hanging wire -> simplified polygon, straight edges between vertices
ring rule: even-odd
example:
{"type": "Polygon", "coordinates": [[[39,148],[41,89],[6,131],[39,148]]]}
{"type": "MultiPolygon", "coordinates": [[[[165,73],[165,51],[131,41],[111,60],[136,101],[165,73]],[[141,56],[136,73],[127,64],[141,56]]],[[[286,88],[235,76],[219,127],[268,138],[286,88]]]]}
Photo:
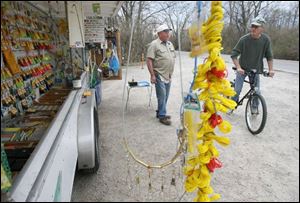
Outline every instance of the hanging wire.
{"type": "Polygon", "coordinates": [[[178,36],[178,47],[179,53],[178,51],[179,59],[180,75],[181,92],[182,103],[184,102],[184,98],[183,87],[182,72],[182,68],[181,57],[181,44],[180,33],[180,29],[177,21],[178,36]]]}
{"type": "MultiPolygon", "coordinates": [[[[123,88],[122,103],[122,109],[123,107],[122,116],[122,126],[124,135],[128,134],[127,133],[127,129],[125,127],[125,98],[125,90],[127,83],[128,71],[128,67],[130,59],[131,53],[132,40],[134,28],[134,21],[132,17],[131,30],[129,45],[129,48],[128,53],[127,62],[125,70],[125,75],[123,88]]],[[[126,148],[128,148],[126,140],[126,139],[125,135],[123,138],[126,148]]]]}

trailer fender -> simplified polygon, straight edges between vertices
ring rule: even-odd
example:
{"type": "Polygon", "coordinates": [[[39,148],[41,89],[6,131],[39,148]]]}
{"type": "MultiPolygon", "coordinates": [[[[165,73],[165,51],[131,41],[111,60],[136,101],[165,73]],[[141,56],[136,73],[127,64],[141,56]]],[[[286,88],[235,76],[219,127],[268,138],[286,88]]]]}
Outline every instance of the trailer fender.
{"type": "Polygon", "coordinates": [[[78,150],[78,170],[81,170],[93,172],[97,171],[99,166],[99,162],[98,157],[99,157],[98,144],[98,136],[99,132],[98,123],[98,116],[96,103],[95,98],[95,89],[90,89],[92,95],[86,96],[83,95],[81,101],[80,106],[78,110],[78,150]]]}

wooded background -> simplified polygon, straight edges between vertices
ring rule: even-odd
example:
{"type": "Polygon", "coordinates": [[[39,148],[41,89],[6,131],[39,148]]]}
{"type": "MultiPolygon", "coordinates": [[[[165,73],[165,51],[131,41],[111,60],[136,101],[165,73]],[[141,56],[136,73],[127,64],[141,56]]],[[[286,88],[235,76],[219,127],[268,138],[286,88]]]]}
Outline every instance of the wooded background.
{"type": "MultiPolygon", "coordinates": [[[[250,24],[252,19],[258,15],[266,19],[265,33],[269,35],[271,39],[274,58],[278,59],[299,60],[299,2],[295,1],[284,2],[270,1],[223,1],[224,16],[223,43],[223,54],[230,54],[232,49],[238,41],[241,36],[249,33],[250,24]]],[[[188,35],[188,29],[192,24],[197,22],[197,12],[196,1],[191,2],[185,1],[167,1],[163,2],[151,1],[125,1],[118,15],[113,21],[114,26],[118,28],[121,32],[121,36],[122,50],[125,61],[127,61],[130,35],[132,24],[134,25],[134,30],[132,46],[131,62],[137,62],[141,61],[142,53],[146,56],[147,44],[156,38],[154,31],[160,24],[165,23],[173,29],[171,40],[177,50],[178,48],[178,33],[180,30],[181,44],[182,51],[190,51],[190,41],[188,35]]],[[[209,15],[210,9],[210,1],[201,1],[202,4],[200,21],[204,22],[209,15]]]]}

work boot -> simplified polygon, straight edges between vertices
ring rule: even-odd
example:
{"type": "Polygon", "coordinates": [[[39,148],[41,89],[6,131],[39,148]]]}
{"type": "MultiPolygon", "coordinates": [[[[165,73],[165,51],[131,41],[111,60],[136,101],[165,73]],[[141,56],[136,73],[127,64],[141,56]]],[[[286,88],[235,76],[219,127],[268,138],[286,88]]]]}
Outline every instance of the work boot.
{"type": "MultiPolygon", "coordinates": [[[[156,112],[156,118],[159,118],[158,111],[157,109],[156,112]]],[[[165,115],[165,117],[168,117],[166,118],[171,119],[171,116],[169,115],[165,115]]]]}
{"type": "Polygon", "coordinates": [[[171,121],[166,117],[161,117],[163,118],[159,118],[159,120],[162,124],[167,125],[171,125],[171,121]]]}

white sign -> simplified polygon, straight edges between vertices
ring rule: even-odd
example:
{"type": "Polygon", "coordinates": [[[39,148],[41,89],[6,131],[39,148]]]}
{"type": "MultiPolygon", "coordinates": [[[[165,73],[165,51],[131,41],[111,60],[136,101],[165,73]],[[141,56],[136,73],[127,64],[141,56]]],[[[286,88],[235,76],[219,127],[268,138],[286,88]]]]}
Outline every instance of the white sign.
{"type": "Polygon", "coordinates": [[[105,41],[101,43],[101,49],[107,49],[107,40],[105,40],[105,41]]]}
{"type": "Polygon", "coordinates": [[[104,19],[101,18],[103,17],[93,16],[87,16],[84,21],[85,33],[85,42],[88,43],[100,43],[105,41],[105,36],[104,27],[105,29],[104,19]]]}
{"type": "Polygon", "coordinates": [[[83,15],[82,4],[82,2],[74,1],[67,1],[68,15],[69,38],[71,48],[81,48],[85,46],[84,37],[83,15]]]}

